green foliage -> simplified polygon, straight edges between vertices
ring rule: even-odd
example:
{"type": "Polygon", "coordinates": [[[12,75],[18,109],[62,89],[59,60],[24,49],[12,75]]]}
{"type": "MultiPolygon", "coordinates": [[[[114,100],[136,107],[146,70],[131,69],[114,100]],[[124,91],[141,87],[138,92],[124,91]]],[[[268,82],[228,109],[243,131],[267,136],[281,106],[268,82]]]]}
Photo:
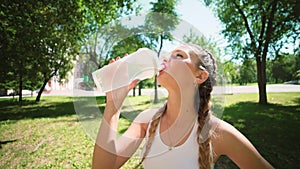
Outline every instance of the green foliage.
{"type": "Polygon", "coordinates": [[[237,81],[241,78],[238,77],[240,77],[238,65],[230,61],[225,61],[223,64],[224,73],[226,78],[226,80],[229,84],[238,83],[240,83],[237,81]]]}
{"type": "Polygon", "coordinates": [[[73,66],[72,60],[74,60],[79,50],[87,35],[93,32],[103,25],[113,20],[123,13],[127,13],[132,11],[132,4],[135,0],[127,1],[85,1],[79,0],[73,1],[55,0],[45,1],[29,1],[23,1],[3,2],[0,7],[0,12],[1,24],[0,28],[1,38],[0,53],[2,62],[0,66],[1,74],[1,81],[2,87],[8,88],[13,87],[7,83],[13,80],[14,87],[17,83],[21,90],[30,80],[31,84],[29,88],[36,88],[41,81],[45,84],[52,76],[58,76],[62,80],[73,66]]]}
{"type": "MultiPolygon", "coordinates": [[[[116,57],[111,55],[116,55],[116,53],[112,53],[112,49],[118,42],[128,38],[134,34],[134,31],[122,24],[120,20],[116,20],[110,24],[103,25],[99,30],[92,34],[83,46],[80,53],[80,57],[87,62],[90,61],[94,63],[99,69],[108,63],[110,59],[116,57]]],[[[126,53],[121,54],[122,56],[128,52],[124,52],[126,53]]],[[[123,50],[126,50],[125,46],[123,50]]]]}
{"type": "MultiPolygon", "coordinates": [[[[145,27],[147,34],[146,36],[149,38],[152,45],[152,49],[158,53],[158,57],[160,56],[163,45],[164,40],[168,40],[169,41],[173,40],[173,37],[171,33],[176,27],[179,23],[179,20],[178,15],[175,10],[175,6],[176,6],[178,1],[176,0],[166,0],[160,1],[158,0],[154,2],[149,2],[152,6],[150,10],[150,13],[147,14],[145,27]]],[[[158,99],[157,86],[158,86],[156,77],[155,76],[154,83],[154,103],[158,103],[158,99]]]]}
{"type": "Polygon", "coordinates": [[[294,55],[290,55],[286,54],[287,55],[282,54],[284,55],[278,55],[275,59],[271,61],[272,64],[271,69],[272,73],[272,77],[274,78],[276,83],[281,82],[289,81],[292,80],[296,80],[297,76],[296,75],[297,70],[299,70],[300,68],[300,63],[296,64],[300,61],[299,57],[298,57],[294,55]]]}
{"type": "Polygon", "coordinates": [[[296,9],[297,1],[294,0],[290,1],[255,1],[251,0],[238,2],[226,0],[216,1],[212,2],[214,6],[213,6],[216,13],[221,22],[224,23],[223,33],[233,45],[231,45],[235,52],[237,57],[249,57],[249,55],[255,55],[255,51],[259,50],[262,52],[264,49],[264,44],[269,41],[265,41],[270,38],[268,45],[276,45],[280,41],[289,37],[299,36],[295,31],[299,28],[297,14],[291,9],[296,9]],[[275,8],[271,9],[273,5],[275,8]],[[266,32],[267,30],[272,32],[266,32]]]}
{"type": "Polygon", "coordinates": [[[298,81],[299,79],[300,81],[300,70],[298,70],[297,72],[296,70],[295,77],[298,81]]]}
{"type": "Polygon", "coordinates": [[[145,40],[144,39],[144,35],[140,34],[133,34],[133,35],[124,39],[120,41],[112,48],[111,55],[114,56],[118,56],[122,57],[126,54],[128,54],[132,53],[136,51],[140,48],[146,47],[147,48],[151,48],[151,45],[146,43],[148,42],[145,40]]]}
{"type": "Polygon", "coordinates": [[[299,37],[299,16],[296,12],[300,3],[296,0],[272,1],[258,1],[252,0],[242,1],[222,0],[216,1],[204,0],[205,4],[212,6],[219,19],[224,25],[223,31],[222,32],[227,38],[234,53],[235,58],[246,58],[255,57],[257,64],[257,80],[259,87],[260,98],[259,103],[263,104],[267,104],[266,85],[266,59],[269,53],[269,47],[271,46],[282,47],[282,43],[288,42],[288,39],[293,39],[294,43],[299,37]]]}
{"type": "MultiPolygon", "coordinates": [[[[183,40],[185,43],[189,43],[196,44],[202,47],[207,50],[214,56],[218,58],[222,57],[221,56],[219,48],[218,49],[216,41],[211,38],[208,39],[204,36],[199,37],[191,30],[189,35],[184,35],[183,40]]],[[[221,60],[220,58],[219,60],[221,60]]]]}
{"type": "Polygon", "coordinates": [[[248,83],[252,83],[256,81],[256,71],[255,62],[253,60],[249,59],[245,59],[239,70],[239,81],[240,85],[244,85],[248,83]]]}
{"type": "MultiPolygon", "coordinates": [[[[82,63],[87,67],[88,66],[94,68],[87,72],[80,72],[80,74],[86,75],[90,75],[92,71],[100,68],[109,63],[109,60],[118,56],[122,57],[126,54],[129,54],[133,52],[142,47],[146,47],[155,50],[159,53],[163,44],[162,43],[163,39],[171,40],[171,36],[170,31],[173,30],[178,22],[177,15],[174,10],[176,1],[172,0],[166,1],[159,1],[155,3],[153,2],[149,3],[154,7],[151,8],[151,12],[147,15],[145,21],[142,25],[137,25],[140,24],[135,22],[136,26],[132,26],[132,24],[127,25],[128,22],[130,22],[132,16],[128,17],[124,17],[109,24],[107,24],[101,27],[93,34],[89,38],[81,50],[80,55],[82,59],[82,63]],[[159,43],[160,49],[155,49],[159,43]],[[93,67],[88,65],[93,64],[93,67]]],[[[144,82],[140,84],[140,87],[149,86],[149,82],[144,82]]],[[[136,10],[139,11],[139,8],[136,10]]]]}
{"type": "MultiPolygon", "coordinates": [[[[140,48],[145,47],[151,48],[151,47],[143,33],[143,26],[134,27],[130,27],[124,23],[120,22],[123,20],[115,20],[113,23],[105,25],[101,29],[91,36],[91,37],[81,50],[80,56],[81,60],[80,61],[82,65],[82,69],[79,73],[83,76],[89,76],[89,86],[94,86],[94,83],[92,79],[91,73],[96,70],[108,64],[111,59],[115,59],[117,57],[123,57],[127,54],[133,53],[140,48]]],[[[124,21],[125,20],[130,18],[124,17],[124,21]]]]}
{"type": "Polygon", "coordinates": [[[155,2],[149,2],[152,6],[150,10],[150,13],[147,14],[145,27],[147,34],[146,36],[149,38],[152,43],[154,50],[157,46],[156,52],[157,50],[159,55],[163,44],[163,40],[172,40],[173,38],[170,31],[174,30],[179,22],[178,14],[176,13],[175,9],[177,2],[177,0],[169,0],[159,1],[159,0],[155,2]]]}

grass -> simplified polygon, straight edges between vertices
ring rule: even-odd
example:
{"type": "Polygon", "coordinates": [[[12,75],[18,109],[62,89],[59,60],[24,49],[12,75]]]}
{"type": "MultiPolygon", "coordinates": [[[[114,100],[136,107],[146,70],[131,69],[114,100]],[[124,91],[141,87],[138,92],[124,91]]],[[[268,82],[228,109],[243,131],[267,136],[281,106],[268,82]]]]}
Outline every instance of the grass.
{"type": "MultiPolygon", "coordinates": [[[[90,168],[94,143],[94,138],[98,128],[105,103],[103,97],[93,98],[78,98],[74,99],[70,97],[43,97],[40,103],[35,103],[33,98],[28,98],[21,104],[12,99],[0,99],[0,168],[10,169],[16,168],[90,168]],[[99,105],[101,109],[92,109],[99,105]]],[[[232,124],[248,137],[262,155],[276,168],[297,168],[300,155],[300,136],[298,135],[300,126],[299,120],[300,116],[300,93],[269,93],[268,97],[270,104],[264,106],[257,104],[258,98],[257,94],[249,94],[227,95],[225,108],[222,118],[232,124]]],[[[150,106],[156,106],[150,104],[149,98],[145,96],[139,97],[129,97],[126,101],[119,128],[120,133],[124,132],[130,123],[133,117],[132,115],[150,106]]],[[[228,158],[222,157],[217,163],[215,168],[237,168],[228,158]]],[[[133,158],[122,168],[132,168],[139,161],[133,158]]]]}
{"type": "MultiPolygon", "coordinates": [[[[222,118],[233,125],[245,135],[254,145],[263,156],[276,168],[298,168],[297,162],[299,162],[300,152],[299,153],[300,147],[299,143],[300,139],[300,136],[298,135],[300,127],[300,93],[269,93],[268,97],[270,105],[258,105],[258,98],[257,94],[246,94],[227,96],[227,103],[222,118]]],[[[222,161],[232,168],[236,168],[231,161],[223,157],[222,161]]]]}
{"type": "Polygon", "coordinates": [[[93,145],[91,139],[88,138],[83,131],[81,125],[77,121],[77,117],[74,113],[72,98],[64,97],[45,97],[41,102],[37,104],[31,99],[27,100],[21,105],[14,101],[10,100],[1,100],[0,103],[1,107],[0,136],[1,145],[0,154],[1,158],[0,163],[0,168],[89,168],[93,145]]]}

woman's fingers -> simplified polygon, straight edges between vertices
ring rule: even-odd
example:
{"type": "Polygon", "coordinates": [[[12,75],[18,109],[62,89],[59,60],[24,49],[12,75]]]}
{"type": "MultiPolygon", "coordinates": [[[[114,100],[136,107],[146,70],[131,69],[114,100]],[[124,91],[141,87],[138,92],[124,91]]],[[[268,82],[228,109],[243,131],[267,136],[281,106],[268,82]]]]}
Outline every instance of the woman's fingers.
{"type": "Polygon", "coordinates": [[[114,59],[110,60],[109,64],[110,64],[116,61],[117,60],[114,59]]]}
{"type": "Polygon", "coordinates": [[[136,79],[132,81],[128,87],[129,90],[133,89],[135,86],[136,88],[136,86],[140,80],[138,79],[136,79]]]}

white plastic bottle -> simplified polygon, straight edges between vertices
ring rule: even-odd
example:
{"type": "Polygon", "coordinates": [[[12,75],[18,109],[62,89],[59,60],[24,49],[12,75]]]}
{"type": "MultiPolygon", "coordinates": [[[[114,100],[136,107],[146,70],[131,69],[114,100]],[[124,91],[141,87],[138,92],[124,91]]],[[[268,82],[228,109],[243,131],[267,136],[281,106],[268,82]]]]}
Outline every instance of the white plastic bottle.
{"type": "Polygon", "coordinates": [[[137,79],[142,80],[152,77],[157,74],[160,67],[159,61],[157,57],[157,53],[147,48],[140,48],[135,52],[120,59],[99,69],[92,73],[93,78],[98,90],[102,92],[107,92],[130,84],[133,80],[137,79]]]}

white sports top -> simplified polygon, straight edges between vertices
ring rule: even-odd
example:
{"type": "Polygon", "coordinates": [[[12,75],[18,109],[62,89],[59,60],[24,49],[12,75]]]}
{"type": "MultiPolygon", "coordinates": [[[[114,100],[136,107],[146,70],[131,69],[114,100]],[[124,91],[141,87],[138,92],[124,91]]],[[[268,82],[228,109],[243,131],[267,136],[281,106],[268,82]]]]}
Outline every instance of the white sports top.
{"type": "MultiPolygon", "coordinates": [[[[150,149],[149,153],[143,162],[143,165],[144,169],[199,169],[198,160],[198,154],[197,131],[198,125],[197,120],[190,135],[188,138],[182,145],[174,147],[170,150],[169,146],[165,145],[161,139],[159,131],[160,127],[160,121],[159,123],[156,130],[155,136],[150,149]]],[[[147,132],[147,137],[145,138],[148,138],[149,132],[148,130],[147,132]]],[[[144,154],[145,149],[145,145],[143,151],[144,154]]],[[[212,163],[212,167],[213,169],[213,165],[212,163]]]]}

